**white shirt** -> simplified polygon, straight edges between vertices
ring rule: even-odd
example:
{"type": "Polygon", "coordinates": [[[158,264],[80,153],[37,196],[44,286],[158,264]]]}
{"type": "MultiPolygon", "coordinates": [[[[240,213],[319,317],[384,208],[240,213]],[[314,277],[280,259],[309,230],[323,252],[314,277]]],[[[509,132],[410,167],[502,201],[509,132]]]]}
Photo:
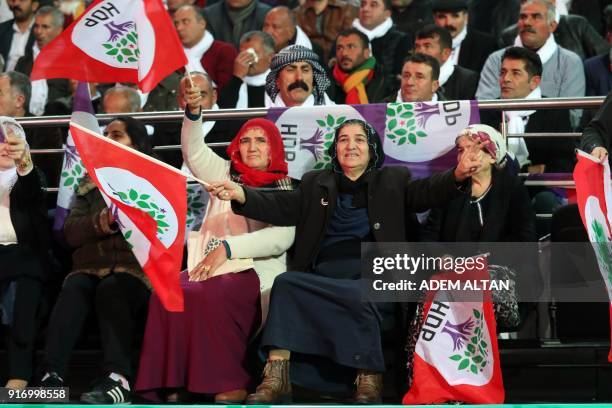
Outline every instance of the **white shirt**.
{"type": "Polygon", "coordinates": [[[25,52],[25,48],[33,26],[34,22],[34,18],[33,17],[26,31],[22,33],[19,29],[16,23],[13,23],[13,28],[14,32],[8,56],[8,61],[6,61],[5,72],[14,70],[18,60],[20,57],[24,56],[25,52]]]}

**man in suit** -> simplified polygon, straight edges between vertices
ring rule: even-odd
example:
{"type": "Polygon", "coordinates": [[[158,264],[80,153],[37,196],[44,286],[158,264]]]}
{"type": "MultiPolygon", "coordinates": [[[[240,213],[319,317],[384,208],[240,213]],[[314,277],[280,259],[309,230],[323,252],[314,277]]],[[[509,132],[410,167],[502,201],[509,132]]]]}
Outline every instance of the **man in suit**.
{"type": "MultiPolygon", "coordinates": [[[[555,18],[557,25],[554,35],[556,42],[562,47],[574,52],[584,60],[606,52],[610,49],[607,43],[593,27],[585,17],[573,14],[561,15],[556,11],[555,18]]],[[[501,36],[501,45],[505,47],[514,44],[519,30],[517,23],[502,31],[501,36]]],[[[548,0],[554,5],[556,5],[556,0],[548,0]]]]}
{"type": "Polygon", "coordinates": [[[478,73],[480,72],[488,56],[497,49],[496,40],[492,35],[479,31],[472,27],[468,27],[468,21],[469,17],[467,0],[434,0],[432,6],[434,23],[439,26],[447,29],[450,33],[452,37],[452,51],[450,57],[454,64],[474,71],[478,73]]]}
{"type": "Polygon", "coordinates": [[[247,32],[255,30],[261,30],[263,26],[265,17],[271,7],[257,0],[223,0],[206,7],[204,10],[205,17],[209,24],[209,30],[216,39],[232,44],[234,47],[238,47],[240,38],[247,32]]]}
{"type": "Polygon", "coordinates": [[[353,21],[353,26],[367,36],[370,42],[373,56],[376,58],[378,64],[382,65],[385,76],[388,76],[394,79],[398,76],[402,68],[402,62],[412,48],[413,38],[408,34],[402,33],[395,27],[391,18],[391,9],[392,5],[391,0],[362,0],[359,11],[359,17],[353,21]]]}
{"type": "Polygon", "coordinates": [[[434,25],[427,25],[417,33],[415,44],[415,52],[429,55],[437,59],[440,64],[440,74],[439,79],[440,91],[447,100],[470,100],[474,99],[478,83],[478,73],[454,64],[450,57],[452,49],[452,39],[450,33],[444,28],[434,25]]]}
{"type": "MultiPolygon", "coordinates": [[[[508,142],[508,153],[521,170],[530,174],[553,173],[571,173],[574,166],[574,150],[577,144],[576,139],[552,137],[530,137],[528,138],[510,138],[508,142]]],[[[524,47],[511,47],[506,49],[502,57],[502,63],[498,79],[499,83],[501,99],[523,99],[536,100],[545,97],[540,87],[543,69],[541,61],[538,54],[524,47]]],[[[567,109],[544,109],[540,110],[508,111],[484,111],[480,118],[482,122],[500,129],[500,117],[505,121],[508,134],[531,133],[566,133],[571,131],[570,116],[567,109]]],[[[535,213],[551,213],[562,204],[562,199],[554,191],[547,188],[535,187],[528,190],[532,199],[532,206],[535,213]]],[[[536,225],[537,236],[541,237],[550,232],[550,220],[537,220],[536,225]]]]}
{"type": "Polygon", "coordinates": [[[191,5],[185,5],[180,8],[174,13],[173,18],[174,24],[188,60],[188,66],[191,71],[206,72],[215,82],[219,89],[222,89],[232,76],[233,63],[237,53],[236,49],[229,43],[215,39],[212,33],[207,30],[207,22],[199,9],[191,5]]]}
{"type": "Polygon", "coordinates": [[[0,54],[5,62],[5,72],[14,70],[16,64],[19,58],[23,56],[26,50],[31,48],[34,42],[34,37],[32,32],[32,28],[34,23],[34,14],[39,5],[38,1],[32,0],[7,0],[8,5],[14,16],[14,18],[0,24],[0,54]]]}
{"type": "MultiPolygon", "coordinates": [[[[503,54],[501,67],[498,77],[498,84],[500,91],[501,99],[525,99],[536,100],[546,96],[540,87],[543,69],[541,61],[537,53],[523,47],[509,47],[503,54]]],[[[548,172],[571,172],[573,167],[573,156],[575,141],[569,138],[539,138],[513,138],[509,139],[508,153],[515,158],[519,166],[528,172],[534,174],[548,172]]],[[[568,109],[544,109],[543,110],[503,111],[503,119],[506,123],[509,134],[528,133],[565,133],[571,131],[568,109]]],[[[498,129],[501,128],[501,112],[488,110],[481,113],[481,121],[498,129]]]]}
{"type": "Polygon", "coordinates": [[[371,54],[368,37],[357,29],[353,28],[344,31],[339,34],[336,44],[336,62],[332,71],[332,85],[329,90],[330,97],[338,104],[363,104],[383,102],[390,90],[388,84],[381,67],[371,54]]]}
{"type": "Polygon", "coordinates": [[[265,88],[266,78],[270,70],[271,60],[275,53],[274,40],[271,35],[263,31],[255,31],[244,34],[240,44],[240,52],[234,62],[233,76],[225,87],[219,94],[218,104],[222,108],[234,108],[241,109],[265,106],[265,88]]]}
{"type": "MultiPolygon", "coordinates": [[[[34,24],[33,31],[35,39],[35,43],[30,49],[26,49],[25,55],[19,59],[14,70],[29,76],[32,70],[33,64],[43,47],[44,47],[61,33],[63,29],[64,17],[63,13],[59,9],[49,6],[44,6],[37,10],[34,20],[34,24]]],[[[38,116],[44,114],[47,104],[61,98],[66,97],[71,95],[70,85],[67,79],[41,79],[32,82],[32,93],[30,101],[29,109],[31,113],[38,116]]]]}
{"type": "Polygon", "coordinates": [[[439,84],[438,80],[440,71],[439,63],[436,59],[428,55],[418,53],[409,55],[405,60],[402,68],[400,88],[395,95],[390,96],[386,101],[391,102],[405,103],[408,102],[436,102],[441,99],[437,92],[439,88],[439,84]]]}

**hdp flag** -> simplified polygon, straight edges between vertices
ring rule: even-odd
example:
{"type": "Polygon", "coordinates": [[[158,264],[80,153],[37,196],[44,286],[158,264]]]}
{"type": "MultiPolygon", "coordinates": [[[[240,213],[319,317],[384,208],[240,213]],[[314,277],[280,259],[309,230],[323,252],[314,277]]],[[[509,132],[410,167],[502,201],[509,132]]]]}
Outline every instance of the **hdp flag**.
{"type": "Polygon", "coordinates": [[[185,230],[186,201],[186,176],[173,167],[95,133],[72,121],[70,129],[79,153],[90,177],[95,182],[116,219],[122,233],[131,246],[135,256],[149,278],[163,305],[168,311],[183,311],[183,297],[179,282],[179,276],[182,260],[185,230]]]}
{"type": "Polygon", "coordinates": [[[31,80],[50,78],[70,78],[87,82],[126,82],[137,83],[142,92],[149,92],[164,78],[187,63],[183,48],[161,0],[95,0],[84,13],[56,38],[41,50],[39,57],[35,61],[31,75],[31,80]]]}
{"type": "MultiPolygon", "coordinates": [[[[403,399],[403,404],[436,404],[448,401],[461,401],[467,403],[499,404],[504,402],[505,395],[499,358],[495,320],[490,290],[473,291],[468,295],[451,291],[430,291],[423,312],[423,324],[420,330],[414,353],[413,378],[412,385],[403,399]],[[470,296],[467,302],[465,296],[470,296]]],[[[434,276],[433,280],[473,281],[480,282],[488,280],[488,270],[486,258],[482,258],[484,267],[477,266],[461,275],[450,273],[434,276]]]]}
{"type": "MultiPolygon", "coordinates": [[[[578,206],[583,223],[593,246],[601,274],[605,283],[610,301],[610,309],[611,341],[612,342],[612,220],[612,189],[610,177],[610,168],[607,160],[602,163],[594,157],[579,150],[577,156],[578,161],[575,167],[573,175],[576,186],[576,191],[578,206]]],[[[612,344],[608,356],[608,361],[612,363],[612,344]]]]}

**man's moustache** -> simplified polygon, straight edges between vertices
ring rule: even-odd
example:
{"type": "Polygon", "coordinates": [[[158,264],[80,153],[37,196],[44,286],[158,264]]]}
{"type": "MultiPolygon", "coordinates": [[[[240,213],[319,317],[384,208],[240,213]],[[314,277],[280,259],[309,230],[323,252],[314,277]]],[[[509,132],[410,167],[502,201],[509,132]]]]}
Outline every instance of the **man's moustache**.
{"type": "Polygon", "coordinates": [[[444,28],[452,32],[457,31],[457,28],[451,25],[446,25],[444,28]]]}
{"type": "Polygon", "coordinates": [[[527,32],[536,34],[535,28],[534,30],[532,27],[528,26],[524,28],[519,32],[522,33],[527,32]]]}
{"type": "Polygon", "coordinates": [[[288,86],[288,91],[291,91],[298,88],[302,88],[305,92],[309,91],[309,87],[308,86],[305,82],[301,81],[296,81],[288,86]]]}

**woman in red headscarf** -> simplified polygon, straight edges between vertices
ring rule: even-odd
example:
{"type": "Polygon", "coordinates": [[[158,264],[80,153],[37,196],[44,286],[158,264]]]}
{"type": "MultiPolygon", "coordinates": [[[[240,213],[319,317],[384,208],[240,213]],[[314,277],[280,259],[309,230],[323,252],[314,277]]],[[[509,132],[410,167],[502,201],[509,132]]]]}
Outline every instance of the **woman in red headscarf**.
{"type": "MultiPolygon", "coordinates": [[[[145,338],[142,348],[140,366],[135,388],[145,397],[161,397],[175,402],[180,390],[201,394],[214,394],[216,403],[242,403],[251,384],[251,377],[245,368],[248,340],[258,331],[267,313],[269,293],[275,277],[286,270],[285,252],[292,245],[295,231],[293,227],[276,227],[233,214],[229,203],[211,196],[200,232],[192,232],[188,244],[188,271],[180,274],[185,300],[185,311],[181,313],[168,313],[155,295],[151,296],[145,338]]],[[[204,144],[200,106],[201,94],[198,86],[186,90],[187,109],[182,128],[182,150],[186,163],[195,176],[205,181],[231,179],[245,185],[280,190],[292,189],[280,133],[273,123],[264,119],[252,119],[245,123],[227,149],[230,160],[224,160],[204,144]]]]}

